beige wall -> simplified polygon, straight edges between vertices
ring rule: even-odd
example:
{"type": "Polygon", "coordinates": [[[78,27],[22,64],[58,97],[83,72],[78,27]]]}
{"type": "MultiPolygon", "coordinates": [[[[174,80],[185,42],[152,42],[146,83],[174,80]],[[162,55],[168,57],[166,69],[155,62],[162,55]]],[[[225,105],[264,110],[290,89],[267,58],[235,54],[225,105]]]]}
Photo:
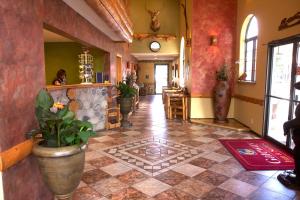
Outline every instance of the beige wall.
{"type": "MultiPolygon", "coordinates": [[[[300,10],[300,0],[284,0],[286,1],[278,0],[251,0],[253,1],[245,0],[238,0],[237,35],[236,41],[240,41],[240,33],[242,25],[245,19],[249,14],[253,14],[257,17],[259,29],[257,55],[257,70],[256,75],[257,77],[256,84],[237,83],[235,87],[235,94],[237,94],[262,100],[264,99],[266,78],[267,56],[267,44],[271,41],[294,35],[300,33],[300,25],[279,31],[278,32],[278,27],[282,19],[293,15],[300,10]]],[[[262,133],[263,121],[263,106],[258,105],[237,100],[235,106],[235,111],[234,115],[236,119],[249,126],[251,129],[260,134],[262,133]]],[[[239,45],[237,45],[236,54],[236,60],[239,60],[239,45]]],[[[237,73],[240,66],[236,66],[237,73]]]]}

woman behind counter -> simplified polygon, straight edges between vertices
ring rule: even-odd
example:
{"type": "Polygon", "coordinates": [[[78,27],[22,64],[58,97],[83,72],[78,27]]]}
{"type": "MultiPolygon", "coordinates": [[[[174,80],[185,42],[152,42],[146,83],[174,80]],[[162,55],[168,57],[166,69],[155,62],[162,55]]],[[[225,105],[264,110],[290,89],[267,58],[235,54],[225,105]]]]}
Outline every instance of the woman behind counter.
{"type": "Polygon", "coordinates": [[[61,69],[57,72],[56,77],[53,81],[52,84],[55,85],[59,86],[61,85],[65,85],[66,83],[66,71],[62,69],[61,69]]]}

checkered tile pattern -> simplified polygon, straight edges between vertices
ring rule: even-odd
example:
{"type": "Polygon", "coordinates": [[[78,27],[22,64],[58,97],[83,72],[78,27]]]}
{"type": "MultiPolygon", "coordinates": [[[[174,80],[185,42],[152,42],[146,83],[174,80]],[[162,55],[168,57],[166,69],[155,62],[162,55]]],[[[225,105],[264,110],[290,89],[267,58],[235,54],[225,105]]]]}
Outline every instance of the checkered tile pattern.
{"type": "Polygon", "coordinates": [[[253,133],[241,132],[173,120],[166,120],[160,96],[149,96],[141,100],[140,109],[129,119],[134,123],[130,129],[121,129],[99,132],[97,137],[90,139],[86,157],[85,167],[81,182],[74,194],[73,200],[196,200],[224,200],[247,199],[251,200],[286,199],[299,199],[300,192],[286,188],[279,183],[276,178],[280,171],[246,171],[220,143],[217,139],[242,138],[258,138],[253,133]]]}
{"type": "Polygon", "coordinates": [[[104,151],[108,156],[121,162],[125,162],[127,164],[131,167],[136,169],[148,175],[153,176],[157,175],[169,169],[171,169],[198,156],[203,152],[195,148],[156,137],[151,137],[153,138],[144,139],[131,142],[111,148],[105,149],[104,151]]]}

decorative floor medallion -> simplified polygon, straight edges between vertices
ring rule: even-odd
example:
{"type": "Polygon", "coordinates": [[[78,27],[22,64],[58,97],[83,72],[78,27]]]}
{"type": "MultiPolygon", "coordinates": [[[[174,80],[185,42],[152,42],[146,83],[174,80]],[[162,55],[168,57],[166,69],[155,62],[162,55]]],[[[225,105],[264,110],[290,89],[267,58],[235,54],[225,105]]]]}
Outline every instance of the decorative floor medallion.
{"type": "Polygon", "coordinates": [[[166,171],[179,165],[189,161],[199,156],[203,152],[195,148],[181,144],[169,141],[164,139],[152,137],[153,138],[142,139],[106,149],[104,151],[107,155],[113,158],[123,162],[128,165],[149,175],[154,176],[166,171]]]}

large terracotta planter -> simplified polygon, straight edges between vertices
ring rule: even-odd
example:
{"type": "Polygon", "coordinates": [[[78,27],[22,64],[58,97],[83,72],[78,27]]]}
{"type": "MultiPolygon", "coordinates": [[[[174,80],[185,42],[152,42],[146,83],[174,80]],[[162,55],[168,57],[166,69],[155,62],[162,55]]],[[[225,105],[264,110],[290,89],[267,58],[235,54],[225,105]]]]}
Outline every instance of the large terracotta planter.
{"type": "Polygon", "coordinates": [[[121,98],[119,99],[120,105],[120,111],[122,115],[121,126],[125,128],[130,127],[132,125],[128,120],[128,114],[131,112],[132,108],[133,98],[121,98]]]}
{"type": "Polygon", "coordinates": [[[33,148],[33,153],[37,158],[40,170],[42,175],[45,182],[49,188],[55,195],[58,200],[67,199],[71,200],[73,192],[78,186],[84,169],[85,153],[86,145],[79,146],[77,145],[57,148],[45,147],[37,144],[33,148]]]}
{"type": "Polygon", "coordinates": [[[228,122],[227,117],[229,110],[231,99],[231,92],[229,84],[227,81],[218,81],[214,92],[214,109],[215,121],[218,122],[225,123],[223,122],[228,122]]]}

